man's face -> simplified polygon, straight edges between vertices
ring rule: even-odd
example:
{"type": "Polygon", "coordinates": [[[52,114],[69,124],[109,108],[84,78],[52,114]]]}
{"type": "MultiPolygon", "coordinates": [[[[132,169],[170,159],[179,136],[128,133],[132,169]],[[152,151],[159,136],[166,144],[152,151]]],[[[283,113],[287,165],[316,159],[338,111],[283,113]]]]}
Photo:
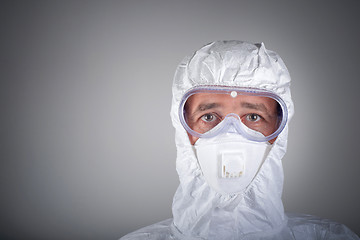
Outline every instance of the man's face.
{"type": "MultiPolygon", "coordinates": [[[[240,95],[233,97],[227,94],[202,93],[198,93],[189,97],[185,105],[186,117],[186,121],[190,128],[199,133],[205,133],[221,122],[229,113],[233,113],[237,114],[246,126],[267,136],[274,132],[278,126],[278,103],[273,99],[265,97],[240,95]]],[[[191,144],[194,145],[198,138],[188,134],[191,144]]],[[[276,138],[269,141],[272,144],[276,138]]]]}

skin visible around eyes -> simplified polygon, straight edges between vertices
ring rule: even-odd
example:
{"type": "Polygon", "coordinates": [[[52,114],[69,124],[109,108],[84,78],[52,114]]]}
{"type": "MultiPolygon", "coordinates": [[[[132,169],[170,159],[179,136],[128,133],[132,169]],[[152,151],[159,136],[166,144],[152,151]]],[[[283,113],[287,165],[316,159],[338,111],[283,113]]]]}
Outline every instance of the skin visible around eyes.
{"type": "Polygon", "coordinates": [[[255,103],[245,102],[241,102],[241,106],[245,108],[256,110],[258,110],[264,113],[267,113],[268,115],[268,111],[266,107],[263,103],[255,103]]]}
{"type": "MultiPolygon", "coordinates": [[[[271,98],[255,96],[238,95],[238,96],[234,98],[226,94],[202,93],[198,93],[189,97],[185,105],[186,121],[190,128],[199,133],[203,133],[211,129],[223,120],[225,116],[231,113],[238,114],[242,122],[250,128],[260,132],[266,136],[267,136],[276,130],[277,124],[277,102],[271,98]],[[209,116],[203,117],[205,113],[217,118],[209,122],[203,120],[210,119],[209,116]],[[249,121],[253,118],[257,118],[257,121],[249,121]],[[253,115],[249,116],[249,114],[255,114],[253,115]]],[[[192,145],[194,145],[198,138],[193,136],[188,133],[189,139],[192,145]]],[[[273,143],[275,139],[268,142],[273,143]]]]}
{"type": "Polygon", "coordinates": [[[222,106],[218,103],[206,103],[204,104],[199,104],[199,105],[196,110],[195,113],[200,112],[201,112],[205,111],[209,109],[212,109],[217,108],[222,106]]]}

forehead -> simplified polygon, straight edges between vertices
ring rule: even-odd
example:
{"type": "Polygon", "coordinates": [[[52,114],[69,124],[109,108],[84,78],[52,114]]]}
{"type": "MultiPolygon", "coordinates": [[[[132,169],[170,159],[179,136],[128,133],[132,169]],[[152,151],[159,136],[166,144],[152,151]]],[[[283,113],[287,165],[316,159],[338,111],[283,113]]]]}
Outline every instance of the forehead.
{"type": "Polygon", "coordinates": [[[196,93],[188,98],[186,102],[186,107],[192,110],[196,108],[200,105],[210,103],[215,103],[222,107],[226,108],[237,107],[243,106],[243,104],[262,104],[268,109],[272,109],[277,106],[277,102],[273,99],[268,97],[255,96],[243,95],[238,95],[235,97],[230,96],[230,94],[210,93],[196,93]]]}

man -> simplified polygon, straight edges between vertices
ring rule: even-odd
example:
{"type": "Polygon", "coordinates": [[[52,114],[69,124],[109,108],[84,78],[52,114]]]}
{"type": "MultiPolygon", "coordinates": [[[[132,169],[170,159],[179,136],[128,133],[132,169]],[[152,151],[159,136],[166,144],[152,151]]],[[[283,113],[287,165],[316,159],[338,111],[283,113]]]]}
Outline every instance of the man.
{"type": "Polygon", "coordinates": [[[176,132],[177,160],[177,169],[180,179],[180,185],[174,197],[173,206],[173,218],[139,230],[122,238],[129,239],[278,239],[360,239],[345,226],[332,221],[306,215],[293,215],[285,214],[281,199],[283,184],[283,170],[281,160],[286,151],[287,144],[288,124],[294,113],[294,108],[290,92],[290,76],[282,60],[275,52],[266,50],[264,44],[253,44],[237,41],[218,41],[205,46],[183,61],[178,67],[174,78],[171,116],[176,132]]]}

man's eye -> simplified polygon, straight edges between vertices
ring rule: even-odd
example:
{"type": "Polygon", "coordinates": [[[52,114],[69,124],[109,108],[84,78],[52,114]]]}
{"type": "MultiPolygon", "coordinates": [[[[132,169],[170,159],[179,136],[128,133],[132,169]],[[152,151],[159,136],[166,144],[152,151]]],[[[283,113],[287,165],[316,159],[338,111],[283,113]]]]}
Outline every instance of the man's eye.
{"type": "Polygon", "coordinates": [[[253,113],[249,114],[246,115],[246,120],[253,122],[256,122],[260,120],[261,118],[261,116],[257,114],[253,113]]]}
{"type": "Polygon", "coordinates": [[[205,114],[201,117],[201,121],[202,120],[205,122],[211,122],[215,120],[217,118],[212,114],[205,114]]]}

